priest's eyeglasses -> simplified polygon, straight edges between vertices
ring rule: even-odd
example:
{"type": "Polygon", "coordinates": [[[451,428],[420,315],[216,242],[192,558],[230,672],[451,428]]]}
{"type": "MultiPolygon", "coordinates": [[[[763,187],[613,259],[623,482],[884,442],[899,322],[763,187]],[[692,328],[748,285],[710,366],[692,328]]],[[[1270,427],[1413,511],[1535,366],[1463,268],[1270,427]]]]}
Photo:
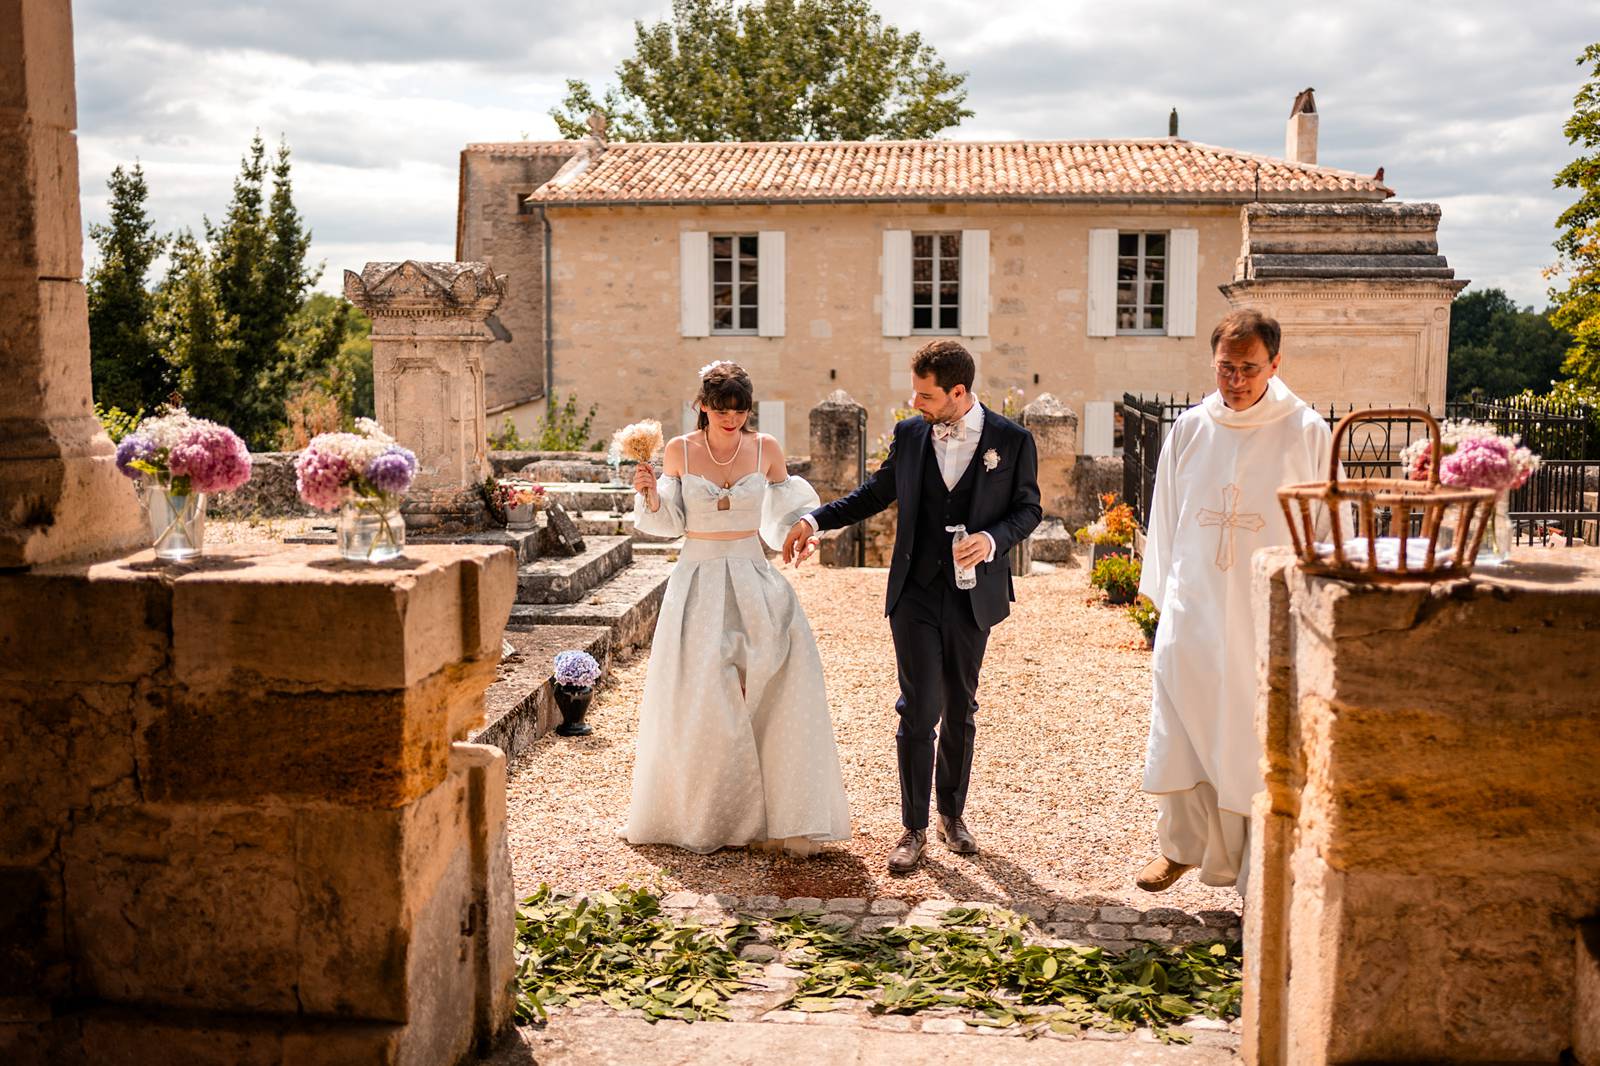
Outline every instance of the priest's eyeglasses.
{"type": "Polygon", "coordinates": [[[1268,364],[1232,364],[1217,362],[1213,364],[1218,379],[1228,380],[1253,380],[1270,367],[1268,364]]]}

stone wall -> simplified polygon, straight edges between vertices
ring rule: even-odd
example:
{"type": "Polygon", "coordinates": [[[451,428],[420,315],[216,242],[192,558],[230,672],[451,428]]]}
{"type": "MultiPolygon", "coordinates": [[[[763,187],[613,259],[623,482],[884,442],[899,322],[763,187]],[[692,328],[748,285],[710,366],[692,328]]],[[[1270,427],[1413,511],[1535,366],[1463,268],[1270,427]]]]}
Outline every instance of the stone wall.
{"type": "MultiPolygon", "coordinates": [[[[751,371],[758,400],[785,402],[787,442],[804,439],[809,409],[839,388],[867,408],[869,441],[888,429],[892,412],[910,396],[910,356],[926,337],[884,338],[880,310],[882,236],[884,229],[987,229],[991,237],[989,334],[962,339],[977,359],[979,397],[996,405],[1008,387],[1051,394],[1081,415],[1086,402],[1115,402],[1126,390],[1138,393],[1202,392],[1210,385],[1208,330],[1229,309],[1217,286],[1229,280],[1240,242],[1237,206],[1090,205],[844,204],[843,205],[551,208],[555,394],[576,392],[582,404],[599,403],[598,425],[620,425],[648,417],[678,426],[682,400],[692,394],[698,368],[716,359],[734,359],[751,371]],[[1179,224],[1199,233],[1197,336],[1087,336],[1087,233],[1096,227],[1165,231],[1179,224]],[[679,234],[683,230],[784,230],[786,237],[786,336],[680,337],[679,234]]],[[[495,270],[509,271],[517,289],[518,265],[495,260],[495,270]]]]}
{"type": "Polygon", "coordinates": [[[1357,585],[1304,575],[1284,548],[1258,554],[1255,565],[1262,694],[1256,718],[1268,788],[1256,796],[1246,925],[1245,1058],[1254,1065],[1416,1061],[1554,1062],[1600,1027],[1600,1018],[1581,1013],[1579,993],[1596,965],[1582,928],[1600,913],[1594,856],[1600,855],[1600,656],[1600,550],[1518,550],[1511,565],[1448,584],[1357,585]]]}
{"type": "Polygon", "coordinates": [[[510,279],[507,294],[494,316],[496,341],[484,349],[485,395],[491,430],[498,429],[505,417],[511,417],[521,433],[531,435],[542,414],[545,370],[544,241],[540,217],[523,209],[520,199],[548,180],[573,153],[572,142],[527,142],[514,145],[469,145],[461,154],[456,250],[456,260],[484,262],[510,279]]]}
{"type": "Polygon", "coordinates": [[[8,1062],[306,1061],[309,1043],[329,1040],[342,1061],[453,1062],[509,1020],[512,900],[504,835],[504,759],[497,749],[453,743],[479,722],[515,589],[514,559],[501,549],[409,546],[403,566],[355,567],[335,562],[325,548],[213,548],[193,566],[158,566],[148,552],[113,562],[38,568],[0,580],[0,730],[10,754],[0,768],[0,898],[22,902],[29,921],[0,923],[6,966],[0,976],[0,1058],[8,1062]]]}
{"type": "Polygon", "coordinates": [[[294,464],[299,452],[251,453],[251,478],[244,486],[231,492],[213,494],[207,497],[207,510],[210,515],[221,518],[233,518],[295,516],[310,516],[320,513],[302,502],[297,493],[294,464]]]}

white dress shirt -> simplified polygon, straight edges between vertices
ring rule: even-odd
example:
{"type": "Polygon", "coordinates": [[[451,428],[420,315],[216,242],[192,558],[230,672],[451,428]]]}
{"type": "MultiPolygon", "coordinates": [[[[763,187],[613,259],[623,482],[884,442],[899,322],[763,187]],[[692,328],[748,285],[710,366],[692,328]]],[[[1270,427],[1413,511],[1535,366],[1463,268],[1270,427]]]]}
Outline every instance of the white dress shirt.
{"type": "MultiPolygon", "coordinates": [[[[975,456],[980,440],[985,416],[983,405],[975,400],[962,419],[966,429],[965,440],[941,440],[934,436],[932,445],[941,476],[948,490],[952,490],[962,477],[975,456]]],[[[989,550],[984,562],[993,562],[996,546],[993,536],[985,531],[977,531],[989,540],[989,550]]],[[[815,518],[808,514],[804,518],[815,533],[819,527],[815,518]]]]}

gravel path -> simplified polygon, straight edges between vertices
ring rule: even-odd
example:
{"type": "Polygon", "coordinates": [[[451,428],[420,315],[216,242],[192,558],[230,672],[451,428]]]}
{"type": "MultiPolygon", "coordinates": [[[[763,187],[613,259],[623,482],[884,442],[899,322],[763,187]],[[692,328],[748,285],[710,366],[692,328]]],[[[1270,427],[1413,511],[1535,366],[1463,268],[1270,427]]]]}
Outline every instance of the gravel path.
{"type": "Polygon", "coordinates": [[[977,739],[967,815],[983,851],[973,860],[955,856],[933,841],[921,871],[893,878],[883,864],[900,831],[894,745],[896,682],[891,638],[882,611],[886,570],[835,570],[809,566],[784,572],[793,582],[819,640],[856,835],[810,859],[778,858],[732,849],[704,857],[663,846],[634,847],[616,837],[628,806],[636,723],[646,666],[644,654],[617,663],[588,715],[597,732],[586,739],[543,738],[512,777],[508,802],[512,857],[519,895],[545,881],[566,892],[628,884],[735,896],[932,898],[1044,904],[1083,903],[1200,909],[1238,909],[1236,892],[1202,886],[1191,875],[1159,897],[1136,890],[1131,877],[1155,854],[1154,801],[1138,790],[1148,718],[1149,660],[1137,630],[1121,609],[1099,606],[1081,568],[1065,568],[1020,580],[1011,619],[994,630],[980,683],[977,739]]]}

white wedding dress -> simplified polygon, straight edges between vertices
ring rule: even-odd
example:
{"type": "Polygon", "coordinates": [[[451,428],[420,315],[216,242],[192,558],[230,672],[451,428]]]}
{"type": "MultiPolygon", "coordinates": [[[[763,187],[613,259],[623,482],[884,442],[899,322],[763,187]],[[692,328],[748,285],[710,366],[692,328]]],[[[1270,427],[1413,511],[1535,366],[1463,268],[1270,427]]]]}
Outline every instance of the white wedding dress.
{"type": "MultiPolygon", "coordinates": [[[[662,843],[705,854],[727,846],[777,844],[802,854],[815,850],[816,842],[848,839],[849,815],[818,650],[807,620],[790,584],[768,561],[756,535],[734,540],[687,539],[667,586],[655,632],[640,715],[629,818],[622,835],[632,844],[662,843]]],[[[658,535],[756,530],[776,549],[795,520],[819,504],[815,491],[801,477],[770,484],[759,468],[726,489],[694,474],[658,479],[659,509],[653,513],[636,493],[635,520],[639,530],[658,535]]]]}

